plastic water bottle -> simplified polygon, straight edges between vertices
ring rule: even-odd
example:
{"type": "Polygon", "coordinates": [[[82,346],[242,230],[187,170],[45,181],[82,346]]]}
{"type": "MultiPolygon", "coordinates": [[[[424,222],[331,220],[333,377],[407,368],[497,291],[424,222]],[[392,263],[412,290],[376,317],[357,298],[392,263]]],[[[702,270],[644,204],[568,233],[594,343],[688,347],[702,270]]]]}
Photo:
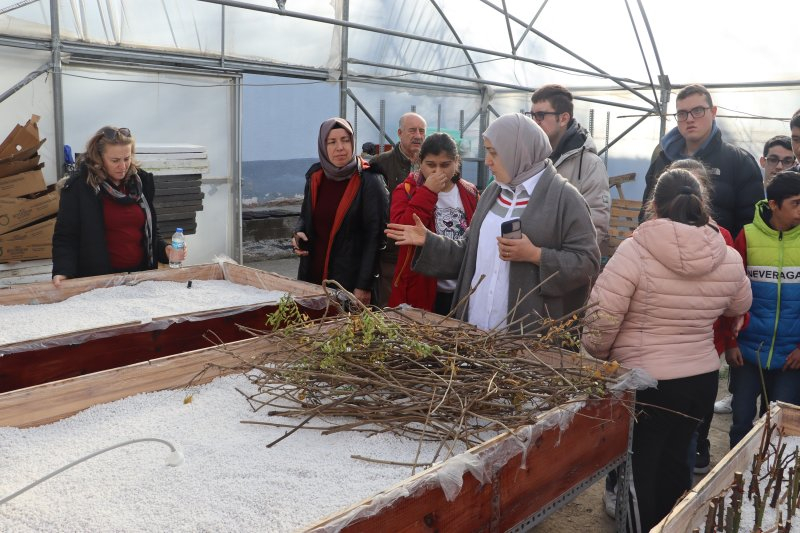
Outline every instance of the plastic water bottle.
{"type": "MultiPolygon", "coordinates": [[[[176,228],[176,232],[172,235],[171,244],[174,251],[179,251],[185,248],[185,238],[182,228],[176,228]]],[[[169,264],[170,268],[180,268],[182,265],[182,261],[173,261],[171,258],[169,264]]]]}

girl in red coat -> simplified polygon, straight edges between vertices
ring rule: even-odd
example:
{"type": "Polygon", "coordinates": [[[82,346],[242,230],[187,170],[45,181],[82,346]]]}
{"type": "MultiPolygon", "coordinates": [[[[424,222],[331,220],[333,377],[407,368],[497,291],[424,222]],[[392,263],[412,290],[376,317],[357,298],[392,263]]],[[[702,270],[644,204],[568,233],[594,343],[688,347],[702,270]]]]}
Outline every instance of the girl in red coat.
{"type": "MultiPolygon", "coordinates": [[[[455,141],[447,133],[433,133],[423,143],[419,154],[420,170],[412,173],[392,193],[390,218],[392,223],[414,225],[413,214],[417,215],[424,225],[432,232],[455,239],[463,237],[472,218],[478,199],[478,192],[474,185],[460,178],[460,159],[455,141]]],[[[400,246],[388,306],[393,307],[403,303],[445,315],[450,312],[456,281],[432,278],[412,271],[411,265],[415,247],[411,246],[400,246]]]]}

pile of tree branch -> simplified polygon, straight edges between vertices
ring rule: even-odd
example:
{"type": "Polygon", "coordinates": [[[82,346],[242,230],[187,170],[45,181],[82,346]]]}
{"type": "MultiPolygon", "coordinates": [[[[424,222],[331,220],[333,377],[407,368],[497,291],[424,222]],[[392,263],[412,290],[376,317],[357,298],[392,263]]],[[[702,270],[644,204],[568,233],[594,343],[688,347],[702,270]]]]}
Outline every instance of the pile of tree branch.
{"type": "MultiPolygon", "coordinates": [[[[556,406],[607,395],[607,384],[615,382],[618,365],[583,358],[575,351],[581,323],[576,315],[562,321],[547,321],[533,331],[523,333],[498,330],[487,332],[463,322],[414,310],[373,310],[362,307],[354,312],[311,320],[301,314],[292,298],[282,300],[277,311],[268,317],[268,325],[279,328],[260,332],[270,349],[260,361],[248,362],[249,375],[260,391],[247,398],[256,411],[267,407],[269,415],[301,418],[302,422],[284,425],[291,430],[268,446],[272,446],[301,428],[323,430],[326,434],[341,431],[361,431],[370,434],[389,432],[414,439],[441,442],[440,451],[449,456],[456,441],[471,447],[505,431],[536,422],[538,415],[556,406]],[[332,418],[324,428],[308,424],[315,418],[332,418]]],[[[281,427],[283,423],[259,422],[281,427]]]]}

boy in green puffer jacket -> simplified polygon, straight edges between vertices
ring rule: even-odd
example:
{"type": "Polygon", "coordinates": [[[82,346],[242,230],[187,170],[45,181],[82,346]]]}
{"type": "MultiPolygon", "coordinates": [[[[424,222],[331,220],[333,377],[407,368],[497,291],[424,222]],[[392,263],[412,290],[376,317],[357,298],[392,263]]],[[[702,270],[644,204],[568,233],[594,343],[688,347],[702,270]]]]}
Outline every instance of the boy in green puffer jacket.
{"type": "Polygon", "coordinates": [[[734,246],[741,253],[752,288],[753,301],[750,311],[750,324],[737,337],[738,346],[726,350],[726,359],[731,368],[732,412],[733,421],[730,430],[730,447],[734,446],[750,431],[756,412],[756,398],[762,392],[761,375],[763,373],[767,401],[782,401],[794,404],[800,403],[800,172],[785,171],[777,174],[767,187],[767,200],[758,201],[753,223],[746,225],[737,237],[734,246]]]}

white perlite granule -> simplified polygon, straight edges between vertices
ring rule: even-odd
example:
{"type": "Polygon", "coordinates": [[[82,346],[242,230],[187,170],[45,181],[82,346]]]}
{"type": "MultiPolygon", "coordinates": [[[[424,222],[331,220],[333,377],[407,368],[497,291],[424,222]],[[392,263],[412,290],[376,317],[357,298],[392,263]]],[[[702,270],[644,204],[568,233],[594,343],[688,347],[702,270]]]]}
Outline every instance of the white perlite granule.
{"type": "MultiPolygon", "coordinates": [[[[30,429],[0,428],[0,499],[54,470],[89,453],[129,439],[153,437],[170,440],[185,455],[185,463],[177,467],[165,466],[169,448],[159,443],[141,443],[113,450],[74,467],[0,506],[0,531],[28,532],[191,531],[283,532],[302,528],[373,495],[410,476],[410,467],[374,464],[350,458],[351,454],[400,462],[413,462],[417,449],[417,442],[385,434],[367,437],[362,433],[345,432],[324,436],[317,430],[300,430],[268,450],[266,444],[283,435],[288,429],[239,423],[243,420],[267,420],[296,424],[300,420],[266,416],[266,409],[253,413],[244,397],[233,388],[249,393],[255,390],[244,375],[221,377],[207,385],[189,390],[149,393],[90,408],[70,418],[48,425],[30,429]],[[184,398],[191,392],[192,402],[184,404],[184,398]]],[[[419,462],[430,461],[437,446],[430,442],[422,447],[419,462]]],[[[313,426],[325,425],[319,420],[312,420],[313,426]]]]}
{"type": "Polygon", "coordinates": [[[192,280],[191,288],[187,288],[187,282],[155,281],[144,281],[135,285],[96,289],[77,295],[57,303],[32,305],[14,305],[0,306],[0,346],[67,333],[134,322],[149,322],[156,318],[187,314],[224,308],[276,302],[287,293],[280,291],[271,291],[221,280],[192,280]]]}

